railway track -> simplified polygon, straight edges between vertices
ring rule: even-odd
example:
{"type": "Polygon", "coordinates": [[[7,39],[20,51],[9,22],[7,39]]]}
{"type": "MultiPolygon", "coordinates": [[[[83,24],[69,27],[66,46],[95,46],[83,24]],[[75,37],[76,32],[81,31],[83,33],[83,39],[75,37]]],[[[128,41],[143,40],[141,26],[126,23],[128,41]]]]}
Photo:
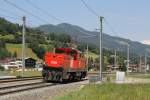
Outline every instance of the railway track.
{"type": "Polygon", "coordinates": [[[0,79],[0,83],[4,83],[13,82],[21,81],[34,80],[42,79],[42,77],[38,76],[36,77],[29,77],[17,78],[10,78],[0,79]]]}
{"type": "Polygon", "coordinates": [[[57,85],[59,83],[49,83],[39,82],[35,82],[33,83],[21,84],[9,86],[0,87],[0,96],[2,96],[15,93],[24,91],[36,89],[45,87],[57,85]]]}
{"type": "MultiPolygon", "coordinates": [[[[62,85],[59,83],[47,83],[43,82],[42,77],[38,76],[36,77],[30,77],[14,78],[10,78],[0,79],[0,96],[4,96],[17,93],[20,92],[31,90],[42,88],[47,87],[58,85],[62,85]]],[[[72,82],[69,82],[70,85],[72,82]]],[[[68,85],[68,82],[67,83],[68,85]]]]}
{"type": "MultiPolygon", "coordinates": [[[[25,91],[37,89],[47,87],[59,85],[63,85],[63,84],[57,83],[46,83],[42,81],[36,82],[32,81],[34,82],[30,83],[32,82],[28,83],[14,85],[10,85],[10,84],[6,86],[6,85],[0,87],[0,96],[3,96],[12,94],[25,91]]],[[[64,82],[64,84],[68,84],[76,83],[85,81],[86,80],[88,79],[84,79],[81,81],[76,81],[68,82],[64,82]]]]}

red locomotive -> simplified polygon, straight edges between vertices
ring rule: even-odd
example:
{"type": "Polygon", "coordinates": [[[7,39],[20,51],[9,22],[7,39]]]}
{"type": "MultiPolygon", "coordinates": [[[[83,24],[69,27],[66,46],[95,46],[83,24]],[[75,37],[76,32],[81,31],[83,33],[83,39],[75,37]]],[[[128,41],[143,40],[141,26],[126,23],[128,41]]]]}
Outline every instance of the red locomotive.
{"type": "Polygon", "coordinates": [[[79,51],[75,49],[71,48],[56,48],[55,51],[55,53],[47,52],[45,55],[45,65],[43,67],[42,75],[45,81],[57,81],[62,82],[64,80],[73,80],[77,79],[80,80],[86,76],[87,72],[86,61],[83,54],[79,51]]]}

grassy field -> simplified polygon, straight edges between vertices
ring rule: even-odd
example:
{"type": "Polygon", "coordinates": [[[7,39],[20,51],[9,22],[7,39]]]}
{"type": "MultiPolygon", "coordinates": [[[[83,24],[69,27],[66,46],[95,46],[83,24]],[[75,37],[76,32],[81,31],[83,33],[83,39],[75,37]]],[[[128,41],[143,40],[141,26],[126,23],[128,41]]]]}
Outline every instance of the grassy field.
{"type": "Polygon", "coordinates": [[[69,94],[62,97],[56,97],[55,100],[150,100],[150,84],[101,84],[97,85],[91,84],[86,86],[80,90],[75,92],[69,93],[69,94]]]}
{"type": "MultiPolygon", "coordinates": [[[[99,57],[99,55],[97,55],[91,52],[88,52],[89,57],[95,58],[94,59],[99,57]]],[[[85,56],[86,58],[86,53],[85,56]]]]}
{"type": "MultiPolygon", "coordinates": [[[[8,51],[12,53],[16,52],[17,54],[17,58],[21,58],[22,46],[21,44],[6,44],[6,47],[8,51]]],[[[39,59],[38,58],[34,52],[29,48],[27,48],[26,51],[26,57],[31,57],[35,59],[39,59]]]]}
{"type": "Polygon", "coordinates": [[[150,79],[150,73],[148,74],[146,74],[142,73],[144,74],[137,73],[135,74],[126,75],[129,77],[139,78],[146,79],[150,79]]]}
{"type": "MultiPolygon", "coordinates": [[[[42,76],[42,73],[39,71],[25,71],[24,73],[24,77],[28,77],[37,76],[42,76]]],[[[22,72],[20,72],[14,71],[16,72],[10,72],[10,75],[17,76],[21,76],[22,74],[22,72]]]]}

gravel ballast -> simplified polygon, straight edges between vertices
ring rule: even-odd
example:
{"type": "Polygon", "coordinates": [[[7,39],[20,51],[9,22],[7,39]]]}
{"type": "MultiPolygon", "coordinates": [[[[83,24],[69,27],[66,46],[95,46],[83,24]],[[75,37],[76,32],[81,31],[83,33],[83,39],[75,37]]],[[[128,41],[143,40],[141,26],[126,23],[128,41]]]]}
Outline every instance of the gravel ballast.
{"type": "Polygon", "coordinates": [[[88,80],[86,80],[84,81],[71,83],[65,84],[61,84],[54,86],[52,86],[44,88],[31,90],[17,93],[4,96],[2,96],[1,95],[0,100],[54,100],[54,97],[59,96],[61,96],[70,92],[78,90],[86,84],[88,84],[88,80]]]}

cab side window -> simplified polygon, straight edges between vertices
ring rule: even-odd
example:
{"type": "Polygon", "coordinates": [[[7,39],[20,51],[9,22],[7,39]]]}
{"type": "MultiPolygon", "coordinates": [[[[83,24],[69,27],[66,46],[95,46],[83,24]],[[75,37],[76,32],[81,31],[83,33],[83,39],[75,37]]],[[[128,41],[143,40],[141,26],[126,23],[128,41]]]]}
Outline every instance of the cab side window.
{"type": "Polygon", "coordinates": [[[77,60],[77,54],[73,51],[71,51],[70,54],[73,59],[73,60],[77,60]]]}

